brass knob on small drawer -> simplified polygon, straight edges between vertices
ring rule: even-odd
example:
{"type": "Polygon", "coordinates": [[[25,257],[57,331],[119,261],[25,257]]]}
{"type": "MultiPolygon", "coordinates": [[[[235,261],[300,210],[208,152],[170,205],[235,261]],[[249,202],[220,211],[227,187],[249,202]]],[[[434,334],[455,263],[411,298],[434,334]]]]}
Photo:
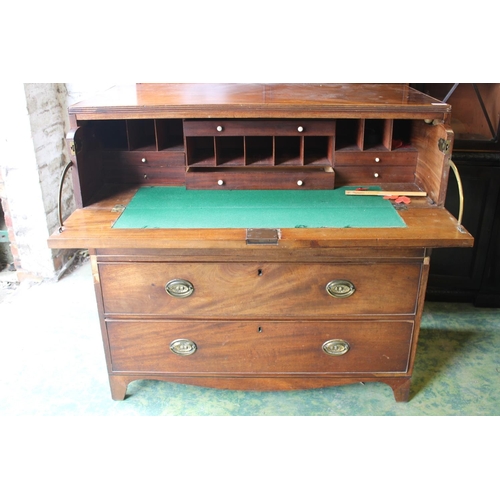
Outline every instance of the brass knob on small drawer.
{"type": "Polygon", "coordinates": [[[194,287],[192,283],[186,280],[182,279],[174,279],[165,284],[165,289],[168,294],[173,297],[180,298],[185,298],[190,296],[194,291],[194,287]]]}
{"type": "Polygon", "coordinates": [[[378,157],[377,157],[373,160],[377,163],[381,162],[380,161],[380,158],[378,157]]]}
{"type": "Polygon", "coordinates": [[[146,163],[147,162],[147,158],[144,157],[141,159],[142,163],[146,163]]]}
{"type": "Polygon", "coordinates": [[[374,175],[375,178],[377,178],[381,175],[377,172],[375,172],[374,175]]]}
{"type": "Polygon", "coordinates": [[[327,354],[333,356],[340,356],[345,354],[350,350],[350,346],[348,342],[340,339],[333,339],[325,342],[322,346],[322,350],[327,354]]]}
{"type": "Polygon", "coordinates": [[[171,342],[170,346],[170,350],[175,354],[181,356],[187,356],[191,355],[195,353],[197,349],[196,343],[188,339],[178,339],[171,342]]]}
{"type": "Polygon", "coordinates": [[[302,132],[304,131],[304,127],[300,126],[298,126],[297,130],[299,131],[297,132],[302,132]]]}
{"type": "Polygon", "coordinates": [[[221,179],[217,181],[217,184],[220,186],[224,185],[224,180],[221,179]]]}
{"type": "Polygon", "coordinates": [[[331,280],[326,286],[326,290],[329,295],[336,298],[346,298],[352,295],[356,291],[355,287],[353,283],[347,280],[331,280]]]}
{"type": "Polygon", "coordinates": [[[302,186],[304,184],[303,180],[298,180],[297,183],[298,186],[302,186]]]}
{"type": "Polygon", "coordinates": [[[219,126],[216,127],[216,129],[218,132],[222,132],[223,131],[223,127],[219,125],[219,126]]]}

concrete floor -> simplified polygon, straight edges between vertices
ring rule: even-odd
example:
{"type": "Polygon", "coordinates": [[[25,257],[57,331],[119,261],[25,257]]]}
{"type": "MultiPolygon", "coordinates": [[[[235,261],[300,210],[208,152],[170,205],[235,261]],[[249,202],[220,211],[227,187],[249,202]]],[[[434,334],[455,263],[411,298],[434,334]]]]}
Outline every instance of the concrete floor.
{"type": "Polygon", "coordinates": [[[500,309],[478,309],[466,304],[427,303],[424,315],[409,403],[395,403],[391,389],[384,384],[362,384],[305,391],[277,392],[224,391],[153,381],[137,381],[130,384],[126,401],[114,402],[110,396],[89,260],[87,260],[67,272],[59,281],[49,280],[5,289],[0,305],[0,415],[15,416],[73,416],[215,415],[219,416],[246,415],[310,416],[359,415],[500,415],[500,309]]]}
{"type": "Polygon", "coordinates": [[[9,271],[6,267],[6,269],[0,271],[0,304],[4,301],[10,299],[8,298],[12,296],[19,286],[17,275],[15,271],[9,271]]]}

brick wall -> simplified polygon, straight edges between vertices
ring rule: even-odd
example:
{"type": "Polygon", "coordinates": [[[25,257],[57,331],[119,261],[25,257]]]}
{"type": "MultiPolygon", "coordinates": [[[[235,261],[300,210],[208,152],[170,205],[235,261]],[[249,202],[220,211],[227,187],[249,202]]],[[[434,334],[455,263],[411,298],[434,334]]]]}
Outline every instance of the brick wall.
{"type": "MultiPolygon", "coordinates": [[[[3,83],[0,95],[0,189],[0,197],[10,241],[10,249],[19,279],[39,279],[55,277],[74,252],[48,249],[47,238],[59,227],[57,198],[61,173],[69,159],[66,148],[65,138],[69,129],[67,106],[119,84],[100,82],[96,83],[3,83]]],[[[64,186],[61,206],[63,220],[75,209],[70,174],[68,174],[64,186]]]]}
{"type": "MultiPolygon", "coordinates": [[[[65,142],[65,136],[68,128],[66,115],[67,97],[66,85],[55,83],[4,84],[0,102],[2,112],[0,116],[0,194],[5,220],[9,233],[10,247],[19,279],[39,279],[53,277],[62,266],[69,255],[67,251],[50,250],[47,245],[47,238],[58,226],[58,215],[57,202],[60,173],[68,159],[65,142]]],[[[71,182],[65,184],[63,200],[63,213],[65,218],[74,209],[71,182]]]]}

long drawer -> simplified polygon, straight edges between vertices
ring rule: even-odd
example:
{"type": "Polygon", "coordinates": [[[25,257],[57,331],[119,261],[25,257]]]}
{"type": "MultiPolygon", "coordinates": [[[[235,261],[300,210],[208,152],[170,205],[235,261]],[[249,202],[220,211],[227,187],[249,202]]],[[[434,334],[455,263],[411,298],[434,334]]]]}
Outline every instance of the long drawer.
{"type": "Polygon", "coordinates": [[[203,262],[178,263],[99,263],[99,269],[105,314],[125,314],[158,315],[180,318],[224,318],[228,317],[249,318],[329,318],[341,315],[384,314],[411,314],[415,312],[421,269],[421,263],[314,264],[296,263],[220,263],[203,262]]]}
{"type": "Polygon", "coordinates": [[[243,375],[290,374],[309,374],[390,373],[407,371],[413,330],[413,321],[264,322],[136,321],[107,321],[107,331],[109,340],[112,372],[191,374],[227,374],[231,373],[243,375]]]}
{"type": "Polygon", "coordinates": [[[184,136],[274,136],[317,135],[326,136],[335,134],[335,121],[331,120],[186,120],[184,123],[184,136]]]}
{"type": "Polygon", "coordinates": [[[321,189],[333,189],[335,184],[335,175],[333,169],[329,167],[304,170],[295,169],[290,170],[274,168],[264,169],[244,169],[240,168],[230,169],[210,169],[189,167],[185,175],[186,189],[217,189],[221,190],[228,189],[321,189]]]}

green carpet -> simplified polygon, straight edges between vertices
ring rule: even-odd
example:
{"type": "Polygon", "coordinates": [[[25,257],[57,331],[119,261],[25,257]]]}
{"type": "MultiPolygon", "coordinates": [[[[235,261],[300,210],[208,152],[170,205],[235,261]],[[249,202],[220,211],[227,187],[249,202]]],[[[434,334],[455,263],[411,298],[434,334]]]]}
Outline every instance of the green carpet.
{"type": "Polygon", "coordinates": [[[224,190],[187,190],[183,187],[160,187],[153,186],[140,188],[114,225],[115,229],[148,228],[287,228],[303,227],[318,228],[323,227],[342,228],[346,227],[373,228],[405,227],[405,223],[389,201],[377,196],[345,196],[345,190],[354,188],[341,188],[333,190],[240,190],[236,191],[224,190]]]}

